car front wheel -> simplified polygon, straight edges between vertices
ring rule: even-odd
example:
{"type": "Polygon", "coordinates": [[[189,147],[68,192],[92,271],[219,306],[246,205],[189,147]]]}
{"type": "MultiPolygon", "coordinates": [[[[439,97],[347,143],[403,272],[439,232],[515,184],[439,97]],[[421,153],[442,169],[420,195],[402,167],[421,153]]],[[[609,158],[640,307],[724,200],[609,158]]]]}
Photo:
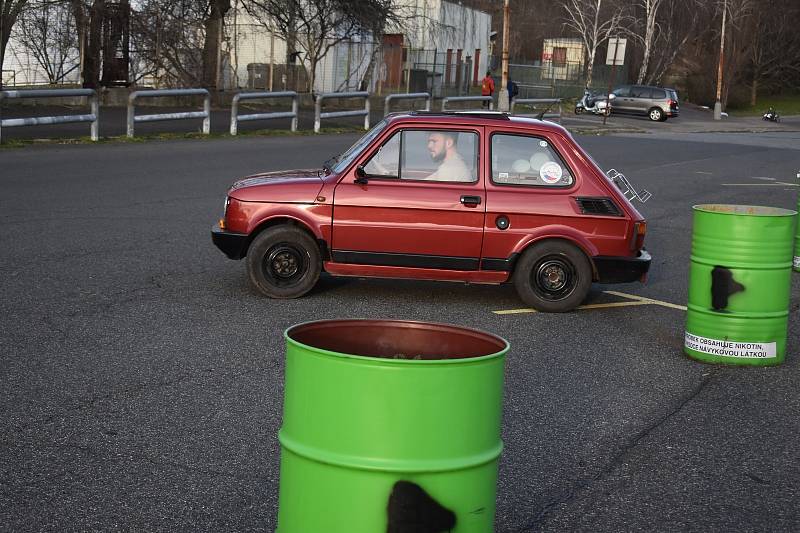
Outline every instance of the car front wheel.
{"type": "Polygon", "coordinates": [[[515,269],[514,282],[520,298],[527,304],[540,311],[547,312],[565,312],[573,310],[581,304],[590,290],[592,279],[592,271],[589,261],[582,251],[570,244],[563,241],[544,241],[530,247],[524,252],[515,269]]]}
{"type": "Polygon", "coordinates": [[[653,107],[655,108],[650,109],[649,113],[649,117],[651,121],[661,121],[664,119],[664,115],[663,111],[659,108],[653,107]]]}
{"type": "Polygon", "coordinates": [[[272,298],[297,298],[311,290],[318,280],[321,270],[321,258],[318,245],[308,233],[299,228],[291,226],[276,226],[263,231],[253,240],[247,255],[247,268],[250,280],[261,293],[272,298]]]}

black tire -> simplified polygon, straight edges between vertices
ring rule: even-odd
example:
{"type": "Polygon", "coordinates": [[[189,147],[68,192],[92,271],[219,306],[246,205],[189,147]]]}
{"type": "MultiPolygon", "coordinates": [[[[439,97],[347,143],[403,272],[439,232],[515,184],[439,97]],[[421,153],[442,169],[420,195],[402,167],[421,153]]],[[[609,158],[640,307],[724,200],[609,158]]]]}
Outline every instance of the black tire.
{"type": "Polygon", "coordinates": [[[515,268],[514,281],[517,292],[524,302],[537,310],[545,312],[568,312],[579,306],[585,299],[591,287],[592,279],[592,270],[589,260],[581,250],[564,241],[548,240],[536,244],[527,249],[520,258],[515,268]]]}
{"type": "Polygon", "coordinates": [[[663,121],[665,116],[662,110],[657,107],[652,107],[648,112],[648,116],[651,121],[663,121]]]}
{"type": "Polygon", "coordinates": [[[578,106],[576,106],[574,110],[574,114],[579,115],[583,112],[583,108],[578,106]]]}
{"type": "Polygon", "coordinates": [[[300,297],[313,288],[319,278],[321,270],[321,255],[317,243],[308,233],[297,227],[286,225],[282,225],[266,229],[257,236],[250,245],[247,256],[247,270],[251,281],[261,293],[272,298],[288,299],[300,297]]]}

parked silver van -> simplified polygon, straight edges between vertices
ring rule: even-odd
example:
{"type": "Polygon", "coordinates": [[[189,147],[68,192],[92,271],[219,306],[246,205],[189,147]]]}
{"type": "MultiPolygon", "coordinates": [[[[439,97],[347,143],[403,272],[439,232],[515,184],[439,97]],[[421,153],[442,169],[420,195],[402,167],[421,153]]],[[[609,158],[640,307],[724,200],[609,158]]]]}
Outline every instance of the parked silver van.
{"type": "Polygon", "coordinates": [[[646,115],[653,121],[663,121],[670,117],[676,117],[679,113],[678,96],[674,89],[637,85],[624,85],[612,91],[610,100],[612,113],[625,113],[646,115]]]}

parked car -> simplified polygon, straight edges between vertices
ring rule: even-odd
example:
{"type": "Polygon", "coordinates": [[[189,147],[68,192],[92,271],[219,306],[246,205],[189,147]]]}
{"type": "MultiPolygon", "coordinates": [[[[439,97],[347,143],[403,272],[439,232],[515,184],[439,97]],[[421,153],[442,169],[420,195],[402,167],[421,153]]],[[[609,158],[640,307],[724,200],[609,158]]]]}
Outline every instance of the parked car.
{"type": "Polygon", "coordinates": [[[671,117],[677,117],[679,113],[679,104],[677,92],[673,89],[638,85],[627,85],[616,88],[611,94],[611,113],[623,113],[647,115],[653,121],[664,121],[671,117]]]}
{"type": "Polygon", "coordinates": [[[320,169],[273,172],[252,176],[234,184],[226,194],[224,215],[212,230],[212,240],[230,259],[245,259],[251,283],[263,294],[275,298],[296,298],[312,290],[323,270],[332,275],[457,281],[494,284],[513,282],[522,300],[540,311],[561,312],[572,310],[584,300],[593,281],[604,283],[644,281],[652,258],[643,247],[646,229],[645,219],[563,127],[549,122],[490,112],[414,112],[389,115],[341,155],[326,162],[320,169]]]}

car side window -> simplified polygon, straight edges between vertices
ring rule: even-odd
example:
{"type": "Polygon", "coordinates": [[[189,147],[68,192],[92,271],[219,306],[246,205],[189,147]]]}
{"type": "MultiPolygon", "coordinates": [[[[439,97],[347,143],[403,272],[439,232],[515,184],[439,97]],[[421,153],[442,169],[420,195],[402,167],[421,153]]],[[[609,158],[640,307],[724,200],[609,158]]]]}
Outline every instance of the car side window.
{"type": "Polygon", "coordinates": [[[613,94],[618,97],[626,97],[630,96],[630,87],[628,86],[624,86],[618,88],[613,91],[613,94]]]}
{"type": "Polygon", "coordinates": [[[404,130],[402,134],[400,166],[400,178],[406,180],[424,180],[473,183],[477,181],[477,167],[478,135],[474,132],[463,132],[448,130],[404,130]]]}
{"type": "Polygon", "coordinates": [[[650,92],[648,88],[639,86],[632,86],[630,96],[634,98],[650,98],[650,92]]]}
{"type": "Polygon", "coordinates": [[[385,142],[364,166],[365,173],[373,177],[398,178],[400,155],[401,134],[397,133],[385,142]]]}
{"type": "Polygon", "coordinates": [[[547,187],[568,187],[574,183],[574,178],[569,169],[557,152],[545,138],[540,137],[505,134],[493,134],[491,141],[491,176],[494,183],[502,185],[525,185],[547,187]]]}
{"type": "Polygon", "coordinates": [[[666,92],[662,89],[652,89],[652,98],[654,99],[663,100],[661,99],[666,99],[666,92]]]}

